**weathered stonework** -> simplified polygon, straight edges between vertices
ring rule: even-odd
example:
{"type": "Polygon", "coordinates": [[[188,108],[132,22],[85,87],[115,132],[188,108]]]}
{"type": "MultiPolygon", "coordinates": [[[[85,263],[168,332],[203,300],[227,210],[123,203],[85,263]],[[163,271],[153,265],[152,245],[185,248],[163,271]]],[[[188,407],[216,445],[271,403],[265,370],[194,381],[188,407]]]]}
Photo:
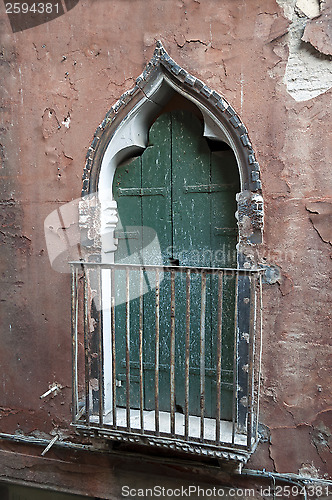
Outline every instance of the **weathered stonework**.
{"type": "Polygon", "coordinates": [[[83,197],[79,202],[78,208],[79,210],[79,226],[81,230],[82,238],[82,247],[90,247],[90,251],[96,251],[100,252],[101,246],[101,219],[100,206],[97,195],[88,195],[83,197]]]}
{"type": "Polygon", "coordinates": [[[254,244],[261,243],[262,239],[262,232],[264,225],[263,199],[261,194],[245,191],[237,194],[238,210],[236,216],[237,216],[239,229],[240,245],[244,243],[249,245],[254,244]]]}
{"type": "Polygon", "coordinates": [[[247,129],[230,104],[217,92],[211,89],[200,80],[190,74],[170,57],[160,42],[158,42],[153,56],[141,75],[136,80],[136,85],[130,90],[124,93],[108,112],[104,119],[95,132],[93,140],[88,150],[84,169],[82,194],[83,196],[96,190],[96,184],[91,181],[91,169],[96,170],[95,175],[96,177],[101,164],[96,154],[101,147],[101,142],[112,135],[109,128],[119,126],[120,122],[125,116],[126,108],[134,98],[140,95],[140,90],[144,94],[145,89],[156,76],[156,72],[167,72],[185,89],[191,91],[198,101],[202,100],[207,103],[216,116],[227,122],[239,141],[239,145],[242,149],[245,157],[245,167],[247,171],[242,173],[245,180],[243,188],[257,192],[261,191],[260,169],[253,150],[247,129]],[[117,121],[121,111],[124,115],[117,121]]]}

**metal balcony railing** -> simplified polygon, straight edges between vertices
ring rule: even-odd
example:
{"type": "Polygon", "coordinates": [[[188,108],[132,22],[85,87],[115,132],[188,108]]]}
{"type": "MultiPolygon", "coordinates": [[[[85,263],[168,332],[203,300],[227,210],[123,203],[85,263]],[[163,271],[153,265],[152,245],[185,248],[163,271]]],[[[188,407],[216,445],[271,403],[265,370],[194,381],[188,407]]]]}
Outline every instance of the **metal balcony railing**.
{"type": "Polygon", "coordinates": [[[261,338],[262,285],[261,270],[126,265],[88,262],[72,262],[72,311],[73,391],[72,420],[77,429],[85,435],[98,435],[114,440],[159,446],[207,456],[245,461],[257,444],[261,338]]]}

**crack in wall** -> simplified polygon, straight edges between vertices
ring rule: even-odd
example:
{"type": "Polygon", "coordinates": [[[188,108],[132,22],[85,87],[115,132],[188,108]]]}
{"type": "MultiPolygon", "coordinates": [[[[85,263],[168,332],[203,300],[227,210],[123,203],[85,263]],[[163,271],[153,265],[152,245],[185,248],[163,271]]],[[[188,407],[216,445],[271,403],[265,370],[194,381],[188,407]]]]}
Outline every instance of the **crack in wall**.
{"type": "Polygon", "coordinates": [[[270,442],[268,449],[268,451],[269,457],[273,465],[273,471],[276,472],[277,472],[277,468],[276,463],[273,457],[272,452],[272,443],[270,442]]]}
{"type": "Polygon", "coordinates": [[[316,449],[317,453],[321,460],[323,464],[328,464],[330,460],[332,449],[331,451],[332,437],[332,431],[329,426],[331,421],[330,417],[331,415],[331,409],[329,408],[318,413],[314,421],[311,423],[312,431],[310,432],[311,440],[316,449]]]}
{"type": "Polygon", "coordinates": [[[270,458],[274,465],[274,470],[278,472],[285,472],[288,466],[285,463],[285,457],[277,443],[284,442],[284,446],[288,447],[288,455],[286,463],[290,456],[293,465],[297,462],[298,474],[305,474],[309,477],[321,477],[326,476],[331,455],[332,432],[331,427],[331,408],[327,408],[320,411],[307,422],[302,421],[296,422],[294,416],[291,411],[286,409],[292,417],[294,424],[286,425],[281,425],[270,427],[270,435],[268,451],[270,458]],[[308,450],[308,445],[312,451],[304,455],[302,450],[308,450]],[[321,467],[316,462],[315,455],[320,459],[321,467]],[[293,444],[298,441],[299,448],[293,444]],[[306,461],[302,461],[304,456],[306,456],[306,461]],[[301,444],[301,439],[305,440],[301,444]]]}

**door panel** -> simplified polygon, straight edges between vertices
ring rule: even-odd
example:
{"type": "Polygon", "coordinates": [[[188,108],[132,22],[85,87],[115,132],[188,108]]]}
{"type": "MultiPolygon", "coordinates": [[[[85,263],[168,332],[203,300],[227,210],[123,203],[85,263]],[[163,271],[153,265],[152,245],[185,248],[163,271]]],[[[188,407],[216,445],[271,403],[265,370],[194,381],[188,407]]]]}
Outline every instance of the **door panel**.
{"type": "MultiPolygon", "coordinates": [[[[121,166],[117,170],[113,185],[113,192],[120,208],[119,213],[119,221],[114,236],[118,238],[118,245],[115,257],[115,262],[121,262],[125,260],[138,264],[142,257],[143,235],[141,230],[142,212],[136,189],[141,188],[141,158],[136,158],[127,166],[121,166]],[[130,255],[132,259],[127,260],[130,255]]],[[[115,287],[116,320],[117,382],[117,393],[118,403],[121,407],[126,405],[126,304],[126,272],[118,269],[115,273],[115,287]]],[[[138,354],[139,324],[139,300],[132,289],[130,305],[130,330],[131,376],[130,399],[132,407],[139,407],[139,389],[138,376],[139,358],[138,354]]]]}
{"type": "MultiPolygon", "coordinates": [[[[239,189],[238,175],[234,155],[231,150],[215,152],[211,154],[211,184],[215,187],[209,196],[211,205],[211,244],[212,254],[211,267],[222,267],[237,268],[236,246],[237,242],[237,226],[235,218],[235,213],[237,209],[236,194],[239,189]]],[[[221,393],[222,415],[224,419],[231,419],[234,346],[234,328],[235,288],[235,278],[230,276],[224,276],[222,312],[222,332],[223,332],[221,349],[222,359],[222,384],[221,393]]],[[[217,339],[217,324],[216,320],[218,312],[218,297],[214,290],[218,290],[217,276],[212,276],[211,281],[211,295],[212,299],[211,314],[212,344],[216,347],[217,339]]],[[[212,405],[211,414],[215,416],[215,408],[213,403],[216,399],[216,374],[215,370],[216,364],[216,348],[212,347],[212,354],[213,379],[211,383],[212,395],[212,405]]]]}
{"type": "MultiPolygon", "coordinates": [[[[172,114],[172,141],[173,219],[173,239],[174,255],[181,265],[210,267],[210,207],[204,187],[210,185],[210,151],[206,142],[202,135],[202,126],[199,120],[186,112],[179,111],[172,114]]],[[[190,343],[190,361],[189,402],[190,414],[200,415],[200,331],[201,301],[201,278],[199,274],[191,274],[190,343]]],[[[185,335],[185,281],[180,274],[177,280],[176,321],[177,343],[177,374],[175,391],[177,407],[184,409],[185,399],[185,361],[184,357],[185,335]]],[[[206,368],[209,368],[208,359],[211,355],[211,333],[210,322],[206,321],[205,336],[206,360],[206,368]]],[[[211,316],[210,276],[207,276],[206,319],[211,316]]],[[[211,399],[211,385],[208,381],[209,377],[206,372],[205,396],[207,405],[207,415],[211,414],[208,408],[211,399]]]]}
{"type": "MultiPolygon", "coordinates": [[[[202,123],[189,112],[177,111],[159,117],[150,129],[148,147],[141,157],[135,159],[127,165],[118,167],[115,175],[113,187],[114,196],[118,203],[120,221],[117,231],[122,234],[115,256],[115,262],[119,262],[134,249],[144,264],[159,264],[158,256],[151,250],[141,250],[148,248],[151,229],[155,230],[159,240],[163,264],[169,265],[178,261],[179,265],[209,267],[236,267],[236,248],[237,236],[235,214],[236,208],[235,193],[240,189],[235,158],[231,150],[211,153],[206,140],[202,136],[202,123]]],[[[216,348],[218,296],[217,277],[207,275],[206,284],[205,347],[205,392],[206,416],[215,416],[216,384],[216,348]]],[[[223,304],[222,375],[222,418],[230,418],[232,391],[229,385],[232,381],[235,284],[233,278],[227,278],[224,285],[223,304]]],[[[190,371],[190,415],[200,415],[200,347],[201,275],[192,273],[191,278],[190,371]]],[[[144,322],[144,403],[146,409],[154,409],[155,323],[155,306],[154,273],[150,272],[144,277],[150,288],[143,297],[144,322]]],[[[159,410],[170,411],[170,274],[166,273],[160,284],[160,341],[159,410]]],[[[185,333],[186,315],[185,306],[186,286],[184,273],[175,273],[175,336],[175,391],[177,410],[181,412],[184,408],[185,333]]],[[[124,295],[125,273],[117,271],[116,284],[118,303],[116,310],[117,365],[118,381],[117,397],[119,405],[125,406],[126,397],[125,376],[125,304],[119,303],[124,295]]],[[[130,306],[131,387],[130,391],[131,407],[139,407],[138,361],[139,299],[136,294],[130,306]]]]}
{"type": "MultiPolygon", "coordinates": [[[[149,135],[149,146],[142,156],[142,176],[144,185],[159,188],[162,194],[155,196],[142,196],[142,220],[143,234],[149,226],[156,231],[159,241],[163,265],[169,265],[169,249],[172,239],[171,181],[171,128],[169,115],[162,115],[151,127],[149,135]]],[[[170,331],[169,324],[170,308],[169,304],[170,286],[166,279],[160,282],[160,313],[159,328],[160,332],[159,353],[159,404],[160,410],[169,411],[170,393],[169,385],[170,377],[169,369],[170,357],[170,331]]],[[[144,357],[146,364],[144,372],[144,384],[145,408],[152,411],[155,405],[154,401],[155,391],[155,331],[156,326],[155,315],[155,288],[144,295],[144,357]]],[[[158,256],[145,254],[145,264],[161,264],[158,256]]],[[[155,272],[149,272],[151,283],[155,283],[155,272]]]]}

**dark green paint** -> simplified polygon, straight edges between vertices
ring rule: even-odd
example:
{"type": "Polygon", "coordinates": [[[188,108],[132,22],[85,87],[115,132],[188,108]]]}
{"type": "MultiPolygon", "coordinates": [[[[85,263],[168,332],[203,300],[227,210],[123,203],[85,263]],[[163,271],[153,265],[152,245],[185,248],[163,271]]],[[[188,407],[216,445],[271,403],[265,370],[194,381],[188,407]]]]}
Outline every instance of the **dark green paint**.
{"type": "MultiPolygon", "coordinates": [[[[237,231],[235,216],[236,206],[235,193],[239,191],[238,171],[232,150],[211,152],[205,139],[202,135],[202,123],[189,112],[177,111],[159,117],[150,130],[148,147],[141,157],[133,159],[129,164],[117,167],[113,188],[121,222],[117,228],[118,248],[115,254],[115,262],[123,261],[126,256],[131,255],[128,262],[150,264],[160,264],[157,251],[142,256],[141,248],[147,248],[152,239],[151,228],[157,233],[164,265],[170,265],[173,259],[178,259],[180,265],[208,267],[236,267],[236,253],[237,231]]],[[[217,281],[216,276],[207,276],[206,320],[205,324],[206,346],[205,369],[206,416],[215,416],[216,365],[217,281]]],[[[234,308],[234,279],[225,277],[223,300],[222,381],[222,417],[227,419],[231,416],[234,308]]],[[[154,273],[149,272],[145,277],[146,292],[144,296],[144,397],[145,409],[154,409],[155,324],[155,308],[154,273]]],[[[160,286],[160,369],[159,388],[160,410],[170,411],[170,273],[165,273],[160,286]]],[[[199,343],[201,276],[193,274],[191,280],[190,399],[190,415],[199,415],[200,387],[200,358],[199,343]]],[[[176,278],[176,351],[176,377],[175,392],[178,411],[184,408],[185,319],[185,275],[178,274],[176,278]]],[[[117,371],[121,386],[116,389],[119,406],[125,406],[125,316],[124,291],[125,275],[123,271],[116,271],[117,306],[116,311],[117,371]]],[[[139,408],[139,364],[138,349],[139,311],[138,284],[132,285],[134,297],[130,304],[131,370],[131,407],[139,408]]]]}

